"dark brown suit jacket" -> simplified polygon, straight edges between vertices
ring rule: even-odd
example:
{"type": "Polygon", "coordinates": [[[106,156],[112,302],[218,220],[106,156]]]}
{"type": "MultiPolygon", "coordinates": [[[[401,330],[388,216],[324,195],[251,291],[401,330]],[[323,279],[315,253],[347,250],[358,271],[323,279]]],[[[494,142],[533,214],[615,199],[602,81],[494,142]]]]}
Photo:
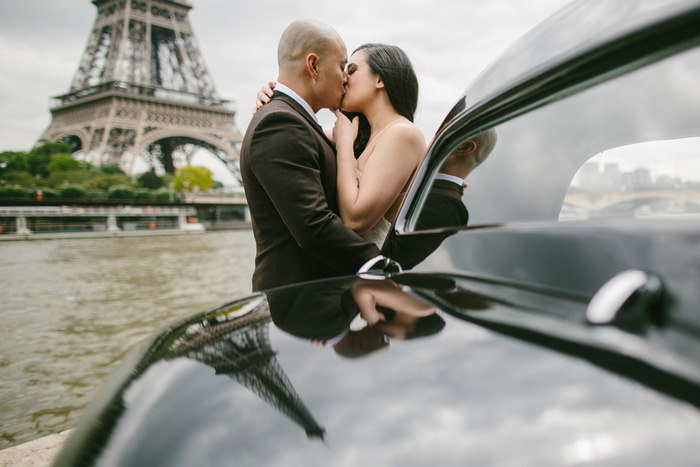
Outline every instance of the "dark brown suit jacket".
{"type": "Polygon", "coordinates": [[[257,248],[253,278],[254,291],[310,280],[355,273],[363,263],[380,253],[377,247],[367,242],[344,225],[338,215],[336,187],[336,155],[333,146],[320,127],[302,107],[286,94],[276,92],[271,101],[256,112],[249,125],[243,140],[240,158],[241,174],[250,212],[257,248]]]}

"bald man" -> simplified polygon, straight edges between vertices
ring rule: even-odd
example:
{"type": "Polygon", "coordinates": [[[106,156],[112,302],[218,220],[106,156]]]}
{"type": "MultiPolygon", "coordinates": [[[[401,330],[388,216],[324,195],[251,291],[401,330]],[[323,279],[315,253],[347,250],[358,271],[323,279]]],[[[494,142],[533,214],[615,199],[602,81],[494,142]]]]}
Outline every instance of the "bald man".
{"type": "Polygon", "coordinates": [[[336,186],[336,155],[333,143],[326,137],[314,114],[323,108],[338,109],[345,91],[347,53],[344,43],[335,30],[324,24],[309,20],[299,20],[288,26],[281,37],[278,49],[279,75],[271,102],[256,112],[248,127],[242,143],[240,161],[242,178],[249,207],[256,244],[255,270],[253,276],[254,291],[310,280],[355,273],[362,264],[379,254],[379,250],[343,225],[338,213],[336,186]]]}

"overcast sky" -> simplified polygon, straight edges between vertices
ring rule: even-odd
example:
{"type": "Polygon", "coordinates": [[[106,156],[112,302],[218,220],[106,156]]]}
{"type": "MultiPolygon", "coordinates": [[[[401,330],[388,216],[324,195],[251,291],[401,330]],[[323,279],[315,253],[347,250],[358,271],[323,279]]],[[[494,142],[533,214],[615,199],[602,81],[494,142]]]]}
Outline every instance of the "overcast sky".
{"type": "MultiPolygon", "coordinates": [[[[421,93],[416,121],[429,140],[443,117],[469,83],[494,59],[519,37],[565,4],[569,0],[531,0],[524,2],[509,0],[354,0],[350,2],[311,0],[189,0],[193,7],[190,18],[204,58],[220,96],[237,101],[236,125],[243,133],[249,121],[255,94],[264,82],[277,77],[276,48],[281,31],[296,18],[313,18],[335,27],[344,39],[349,52],[365,42],[384,42],[402,47],[413,61],[418,75],[421,93]]],[[[0,76],[0,150],[29,150],[50,122],[49,98],[68,91],[95,19],[97,8],[88,0],[0,0],[0,53],[2,57],[0,76]]]]}

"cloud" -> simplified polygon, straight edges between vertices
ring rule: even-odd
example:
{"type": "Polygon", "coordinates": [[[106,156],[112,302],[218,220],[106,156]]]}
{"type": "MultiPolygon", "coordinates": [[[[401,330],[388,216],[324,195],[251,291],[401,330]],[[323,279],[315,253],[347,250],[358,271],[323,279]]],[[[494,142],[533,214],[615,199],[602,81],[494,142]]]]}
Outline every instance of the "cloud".
{"type": "MultiPolygon", "coordinates": [[[[416,121],[429,141],[444,116],[472,79],[517,38],[567,2],[563,0],[543,0],[528,2],[462,0],[449,0],[427,3],[423,0],[383,1],[357,0],[350,5],[332,2],[272,0],[262,3],[251,0],[192,0],[190,18],[206,64],[220,95],[238,102],[236,125],[243,132],[249,122],[255,95],[263,84],[277,75],[276,54],[277,42],[282,31],[292,20],[303,17],[313,18],[334,26],[344,39],[349,51],[366,42],[383,42],[402,46],[414,63],[421,88],[421,94],[416,121]]],[[[20,2],[6,2],[0,22],[0,51],[3,55],[1,77],[0,149],[29,149],[50,122],[49,98],[68,91],[96,15],[96,8],[86,0],[24,0],[20,2]]]]}

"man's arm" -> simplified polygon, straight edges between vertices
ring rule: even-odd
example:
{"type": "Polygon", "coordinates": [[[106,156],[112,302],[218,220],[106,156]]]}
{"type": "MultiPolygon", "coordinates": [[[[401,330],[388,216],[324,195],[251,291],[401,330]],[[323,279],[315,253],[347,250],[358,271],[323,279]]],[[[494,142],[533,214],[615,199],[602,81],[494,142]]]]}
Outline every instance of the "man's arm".
{"type": "Polygon", "coordinates": [[[299,116],[290,112],[273,112],[266,116],[257,124],[251,144],[250,163],[253,171],[299,246],[310,254],[343,273],[355,273],[362,264],[380,252],[376,246],[367,242],[342,224],[341,219],[329,208],[322,185],[320,159],[321,155],[320,140],[314,136],[313,131],[299,116]]]}

